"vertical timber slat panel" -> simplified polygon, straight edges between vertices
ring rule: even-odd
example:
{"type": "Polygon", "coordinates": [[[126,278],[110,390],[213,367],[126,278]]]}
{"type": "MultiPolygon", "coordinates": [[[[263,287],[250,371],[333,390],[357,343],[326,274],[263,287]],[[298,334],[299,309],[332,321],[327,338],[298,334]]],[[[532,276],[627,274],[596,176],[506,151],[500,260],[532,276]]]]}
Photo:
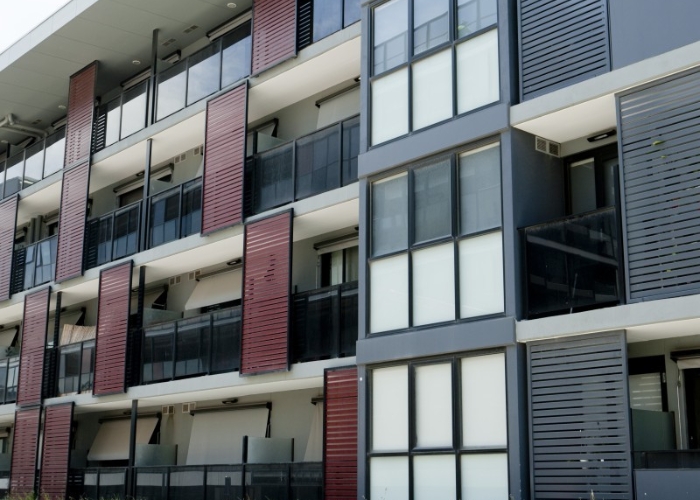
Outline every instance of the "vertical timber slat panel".
{"type": "Polygon", "coordinates": [[[243,323],[241,353],[241,374],[254,374],[288,369],[291,257],[292,212],[290,211],[249,224],[245,228],[244,271],[243,323]]]}
{"type": "Polygon", "coordinates": [[[95,354],[94,395],[102,395],[118,393],[123,393],[125,389],[125,381],[127,346],[130,301],[133,261],[128,262],[103,270],[100,275],[98,306],[98,316],[95,354]]]}
{"type": "Polygon", "coordinates": [[[25,296],[24,306],[23,327],[21,344],[17,404],[23,405],[41,404],[43,379],[43,372],[49,310],[50,290],[49,287],[25,296]]]}
{"type": "Polygon", "coordinates": [[[18,201],[18,196],[13,196],[0,203],[0,301],[7,300],[10,298],[11,292],[13,253],[16,230],[16,224],[18,201]]]}
{"type": "Polygon", "coordinates": [[[324,495],[327,500],[352,500],[356,498],[357,492],[357,480],[358,400],[358,376],[356,367],[327,370],[324,375],[324,437],[323,453],[324,475],[324,495]]]}
{"type": "Polygon", "coordinates": [[[20,496],[29,494],[34,491],[36,475],[41,409],[37,407],[32,409],[18,410],[15,415],[15,423],[13,433],[13,441],[11,462],[10,489],[11,494],[20,496]]]}
{"type": "Polygon", "coordinates": [[[207,117],[204,172],[203,179],[202,234],[206,234],[243,222],[243,185],[246,127],[247,85],[246,83],[207,103],[207,117]]]}
{"type": "Polygon", "coordinates": [[[93,63],[71,77],[69,88],[69,97],[66,129],[65,156],[64,168],[68,169],[80,162],[89,160],[91,149],[92,125],[95,95],[95,86],[97,71],[97,64],[93,63]]]}
{"type": "Polygon", "coordinates": [[[83,271],[83,257],[85,238],[85,225],[87,210],[90,170],[89,163],[85,163],[63,173],[63,177],[59,224],[58,242],[57,246],[56,281],[60,282],[81,275],[83,271]]]}
{"type": "Polygon", "coordinates": [[[66,497],[67,489],[70,454],[71,431],[73,415],[73,403],[46,407],[43,437],[44,441],[42,449],[42,465],[40,473],[40,491],[42,495],[48,495],[48,500],[62,500],[66,497]]]}
{"type": "Polygon", "coordinates": [[[255,0],[253,6],[253,38],[252,61],[252,74],[256,75],[276,64],[292,57],[296,54],[296,0],[255,0]]]}

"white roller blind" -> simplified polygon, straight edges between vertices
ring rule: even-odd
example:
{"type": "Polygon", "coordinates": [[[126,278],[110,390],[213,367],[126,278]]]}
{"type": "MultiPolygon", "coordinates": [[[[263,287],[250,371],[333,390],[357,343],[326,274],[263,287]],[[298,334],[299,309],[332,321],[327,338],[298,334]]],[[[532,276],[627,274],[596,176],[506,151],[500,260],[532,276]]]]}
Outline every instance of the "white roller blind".
{"type": "MultiPolygon", "coordinates": [[[[456,491],[456,479],[455,460],[453,455],[427,455],[414,457],[413,468],[413,472],[414,500],[456,500],[457,496],[456,491]]],[[[473,497],[465,497],[466,500],[473,497]]]]}
{"type": "Polygon", "coordinates": [[[462,359],[462,420],[463,446],[467,447],[486,446],[507,446],[505,368],[505,354],[492,354],[494,355],[477,356],[462,359]]]}
{"type": "MultiPolygon", "coordinates": [[[[128,460],[129,456],[130,427],[131,423],[130,419],[122,419],[118,420],[106,421],[102,423],[86,458],[90,461],[128,460]]],[[[137,419],[136,440],[136,444],[148,444],[158,422],[158,418],[154,417],[146,417],[137,419]]]]}
{"type": "Polygon", "coordinates": [[[413,322],[415,326],[451,320],[455,320],[455,285],[454,262],[454,244],[449,244],[433,246],[414,252],[412,265],[413,273],[413,322]]]}
{"type": "Polygon", "coordinates": [[[462,318],[466,318],[503,312],[504,308],[503,265],[502,235],[500,231],[462,240],[459,244],[459,252],[460,306],[460,314],[462,318]]]}
{"type": "Polygon", "coordinates": [[[319,111],[317,127],[319,129],[355,115],[360,112],[360,91],[359,86],[332,98],[326,100],[319,104],[320,108],[319,111]]]}
{"type": "Polygon", "coordinates": [[[441,364],[420,366],[416,368],[415,374],[416,388],[416,399],[415,403],[417,446],[425,448],[452,447],[452,366],[449,362],[441,364]]]}
{"type": "MultiPolygon", "coordinates": [[[[149,309],[152,305],[165,290],[159,287],[158,289],[147,291],[144,296],[144,307],[149,309]]],[[[135,314],[137,312],[138,304],[138,294],[131,294],[130,310],[131,314],[135,314]]]]}
{"type": "Polygon", "coordinates": [[[403,451],[408,449],[408,370],[407,365],[373,370],[372,375],[372,451],[403,451]]]}
{"type": "Polygon", "coordinates": [[[400,69],[371,83],[372,101],[371,125],[372,129],[372,144],[375,145],[408,133],[408,69],[400,69]]]}
{"type": "Polygon", "coordinates": [[[408,258],[406,254],[375,261],[370,264],[370,295],[371,299],[370,330],[374,333],[408,327],[408,258]]]}
{"type": "Polygon", "coordinates": [[[503,500],[508,498],[508,473],[507,454],[470,454],[461,456],[462,499],[497,500],[503,500]]]}
{"type": "Polygon", "coordinates": [[[687,369],[700,368],[700,357],[695,357],[697,358],[693,358],[679,359],[677,361],[678,369],[682,370],[687,369]]]}
{"type": "Polygon", "coordinates": [[[309,437],[307,444],[303,461],[306,462],[318,462],[322,461],[323,449],[323,415],[324,403],[318,402],[315,406],[309,437]]]}
{"type": "Polygon", "coordinates": [[[413,65],[413,129],[416,130],[449,118],[453,115],[452,90],[452,50],[446,50],[437,54],[421,60],[413,65]]]}
{"type": "Polygon", "coordinates": [[[458,110],[460,114],[499,100],[500,91],[499,76],[498,41],[497,29],[484,34],[459,44],[456,51],[457,67],[457,92],[458,110]]]}
{"type": "Polygon", "coordinates": [[[185,305],[186,310],[196,309],[207,306],[241,299],[242,275],[242,269],[232,271],[214,275],[200,280],[197,284],[195,288],[185,305]]]}
{"type": "Polygon", "coordinates": [[[370,499],[393,500],[405,500],[409,498],[408,457],[375,457],[370,459],[370,499]]]}
{"type": "Polygon", "coordinates": [[[14,328],[0,331],[0,347],[7,347],[11,346],[13,340],[18,331],[14,328]]]}

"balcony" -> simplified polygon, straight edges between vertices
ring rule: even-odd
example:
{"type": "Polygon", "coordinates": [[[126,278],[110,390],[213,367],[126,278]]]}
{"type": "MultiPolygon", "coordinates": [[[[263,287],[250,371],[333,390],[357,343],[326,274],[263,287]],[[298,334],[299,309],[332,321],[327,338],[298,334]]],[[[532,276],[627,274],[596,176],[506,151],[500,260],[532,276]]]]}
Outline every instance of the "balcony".
{"type": "Polygon", "coordinates": [[[195,317],[155,325],[144,328],[143,335],[141,382],[145,384],[182,378],[234,371],[240,369],[241,307],[236,307],[195,317]]]}
{"type": "Polygon", "coordinates": [[[14,403],[16,401],[19,370],[19,356],[13,356],[0,360],[0,404],[14,403]]]}
{"type": "Polygon", "coordinates": [[[356,117],[333,125],[291,142],[256,155],[248,162],[246,170],[246,192],[248,211],[255,214],[352,183],[357,180],[357,157],[359,153],[359,118],[356,117]]]}
{"type": "Polygon", "coordinates": [[[324,359],[354,356],[358,332],[358,282],[352,282],[311,291],[295,294],[293,300],[292,362],[305,362],[324,359]]]}
{"type": "Polygon", "coordinates": [[[136,253],[139,248],[141,201],[139,201],[119,209],[106,215],[89,220],[86,226],[87,235],[86,258],[86,269],[92,268],[136,253]]]}
{"type": "Polygon", "coordinates": [[[618,220],[615,208],[607,208],[573,216],[521,229],[526,251],[527,317],[532,318],[566,313],[619,304],[623,301],[622,251],[618,231],[618,220]]]}
{"type": "Polygon", "coordinates": [[[14,258],[12,284],[12,293],[18,293],[49,282],[54,279],[56,262],[57,236],[52,236],[43,240],[20,248],[16,248],[14,252],[14,258]]]}

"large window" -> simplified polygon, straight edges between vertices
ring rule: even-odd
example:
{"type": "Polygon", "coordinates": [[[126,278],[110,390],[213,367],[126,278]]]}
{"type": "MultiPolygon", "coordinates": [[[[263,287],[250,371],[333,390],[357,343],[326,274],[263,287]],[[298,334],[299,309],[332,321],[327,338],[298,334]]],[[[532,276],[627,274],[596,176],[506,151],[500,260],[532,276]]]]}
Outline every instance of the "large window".
{"type": "Polygon", "coordinates": [[[411,167],[407,171],[374,182],[371,189],[370,288],[370,332],[374,333],[500,313],[504,312],[501,213],[500,152],[499,143],[492,143],[474,149],[429,160],[411,167]]]}
{"type": "Polygon", "coordinates": [[[468,112],[499,100],[499,69],[496,0],[390,0],[373,8],[371,103],[371,144],[377,144],[448,119],[455,115],[468,112]]]}
{"type": "Polygon", "coordinates": [[[371,373],[371,421],[368,447],[369,473],[369,497],[387,500],[448,500],[453,499],[508,500],[508,483],[505,354],[497,353],[459,358],[452,358],[373,369],[371,373]]]}

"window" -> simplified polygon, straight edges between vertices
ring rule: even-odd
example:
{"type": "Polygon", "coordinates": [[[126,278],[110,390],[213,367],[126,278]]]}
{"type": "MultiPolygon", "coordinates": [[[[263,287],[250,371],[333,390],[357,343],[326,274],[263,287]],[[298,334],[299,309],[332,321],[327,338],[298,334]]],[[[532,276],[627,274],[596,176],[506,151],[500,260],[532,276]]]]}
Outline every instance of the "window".
{"type": "Polygon", "coordinates": [[[372,40],[371,119],[371,144],[378,144],[448,119],[456,115],[468,112],[499,100],[500,94],[496,0],[456,0],[434,0],[391,0],[373,8],[372,40]],[[409,29],[409,19],[414,25],[409,29]]]}
{"type": "MultiPolygon", "coordinates": [[[[360,20],[360,0],[311,0],[312,32],[312,41],[316,42],[360,20]]],[[[305,47],[308,44],[304,44],[301,48],[305,47]]],[[[299,5],[303,5],[302,1],[299,5]]]]}
{"type": "Polygon", "coordinates": [[[370,280],[370,332],[374,333],[500,313],[504,311],[501,215],[500,155],[499,143],[492,143],[471,150],[428,160],[410,168],[405,172],[371,183],[371,231],[369,272],[370,280]]]}
{"type": "Polygon", "coordinates": [[[508,498],[508,483],[505,360],[503,353],[454,358],[372,369],[370,377],[370,404],[371,410],[368,455],[370,476],[369,497],[390,500],[420,500],[470,498],[504,500],[508,498]],[[409,494],[412,485],[413,495],[409,494]]]}
{"type": "Polygon", "coordinates": [[[327,287],[358,280],[358,260],[359,252],[357,246],[349,246],[351,247],[321,253],[319,256],[320,276],[319,287],[327,287]]]}

